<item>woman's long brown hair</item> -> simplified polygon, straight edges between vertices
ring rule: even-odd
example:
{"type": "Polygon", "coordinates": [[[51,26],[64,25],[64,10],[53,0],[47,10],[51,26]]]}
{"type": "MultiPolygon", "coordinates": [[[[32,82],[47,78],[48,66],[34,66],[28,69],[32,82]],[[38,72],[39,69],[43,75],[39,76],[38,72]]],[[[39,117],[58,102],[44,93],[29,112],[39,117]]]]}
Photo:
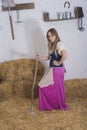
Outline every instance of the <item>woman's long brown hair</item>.
{"type": "Polygon", "coordinates": [[[60,38],[56,30],[57,29],[52,28],[48,30],[47,33],[46,38],[47,36],[48,44],[48,49],[51,50],[55,51],[57,46],[57,44],[60,40],[60,38]],[[56,38],[54,42],[55,43],[51,43],[49,40],[48,35],[49,32],[53,35],[57,36],[56,37],[56,38]]]}
{"type": "Polygon", "coordinates": [[[46,38],[47,36],[48,44],[48,60],[50,57],[50,53],[51,49],[53,52],[54,50],[56,57],[58,53],[57,50],[57,44],[60,40],[61,41],[59,36],[56,30],[57,29],[52,28],[48,30],[47,33],[46,38]],[[53,35],[57,36],[56,37],[55,41],[53,42],[55,43],[51,43],[49,40],[48,35],[49,32],[53,35]]]}

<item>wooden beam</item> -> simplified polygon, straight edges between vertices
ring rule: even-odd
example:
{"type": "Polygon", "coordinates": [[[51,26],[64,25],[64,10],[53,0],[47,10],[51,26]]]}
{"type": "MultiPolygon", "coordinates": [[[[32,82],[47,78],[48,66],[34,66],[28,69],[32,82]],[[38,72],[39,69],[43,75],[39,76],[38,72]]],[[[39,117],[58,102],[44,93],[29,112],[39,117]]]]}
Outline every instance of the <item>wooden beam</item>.
{"type": "MultiPolygon", "coordinates": [[[[10,10],[15,10],[20,9],[18,10],[30,9],[34,9],[35,7],[34,3],[23,3],[19,4],[15,4],[15,7],[10,7],[10,10]]],[[[8,7],[4,7],[2,4],[2,11],[8,11],[8,7]]]]}

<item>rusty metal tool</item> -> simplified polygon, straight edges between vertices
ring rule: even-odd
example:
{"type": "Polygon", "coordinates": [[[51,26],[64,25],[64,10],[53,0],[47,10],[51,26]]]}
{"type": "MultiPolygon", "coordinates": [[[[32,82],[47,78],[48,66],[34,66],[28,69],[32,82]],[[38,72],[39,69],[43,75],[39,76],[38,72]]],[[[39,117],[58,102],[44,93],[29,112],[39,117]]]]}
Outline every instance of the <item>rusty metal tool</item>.
{"type": "Polygon", "coordinates": [[[3,7],[7,7],[8,9],[8,11],[10,23],[11,31],[13,41],[14,39],[14,35],[13,24],[12,20],[11,9],[9,8],[14,7],[15,7],[15,5],[14,0],[2,0],[2,3],[3,7]]]}

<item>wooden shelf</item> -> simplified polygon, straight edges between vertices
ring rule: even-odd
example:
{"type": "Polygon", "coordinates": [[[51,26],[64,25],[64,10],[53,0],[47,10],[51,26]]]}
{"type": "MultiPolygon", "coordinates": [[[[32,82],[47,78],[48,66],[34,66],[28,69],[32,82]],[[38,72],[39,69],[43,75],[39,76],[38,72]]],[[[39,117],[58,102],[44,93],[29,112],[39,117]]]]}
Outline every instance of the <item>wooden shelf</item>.
{"type": "Polygon", "coordinates": [[[43,13],[43,19],[46,23],[47,22],[60,21],[68,20],[72,20],[77,19],[77,17],[73,17],[64,19],[50,19],[49,17],[49,13],[43,13]]]}
{"type": "Polygon", "coordinates": [[[69,20],[78,19],[75,17],[70,17],[72,18],[62,19],[51,19],[45,20],[44,18],[45,23],[46,22],[59,21],[69,20]]]}

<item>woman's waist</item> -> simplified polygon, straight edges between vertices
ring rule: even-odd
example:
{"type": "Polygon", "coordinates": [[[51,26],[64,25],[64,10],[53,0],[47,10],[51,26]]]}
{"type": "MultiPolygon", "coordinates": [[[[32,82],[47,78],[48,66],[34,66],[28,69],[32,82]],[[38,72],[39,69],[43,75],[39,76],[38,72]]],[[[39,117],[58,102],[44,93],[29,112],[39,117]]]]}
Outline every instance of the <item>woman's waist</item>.
{"type": "Polygon", "coordinates": [[[55,59],[51,58],[49,63],[50,65],[50,67],[63,67],[63,63],[58,66],[53,64],[54,61],[58,61],[57,62],[61,60],[59,59],[55,59]]]}
{"type": "Polygon", "coordinates": [[[60,67],[64,67],[63,63],[58,66],[53,64],[54,63],[50,63],[50,67],[56,67],[54,68],[60,67]]]}

